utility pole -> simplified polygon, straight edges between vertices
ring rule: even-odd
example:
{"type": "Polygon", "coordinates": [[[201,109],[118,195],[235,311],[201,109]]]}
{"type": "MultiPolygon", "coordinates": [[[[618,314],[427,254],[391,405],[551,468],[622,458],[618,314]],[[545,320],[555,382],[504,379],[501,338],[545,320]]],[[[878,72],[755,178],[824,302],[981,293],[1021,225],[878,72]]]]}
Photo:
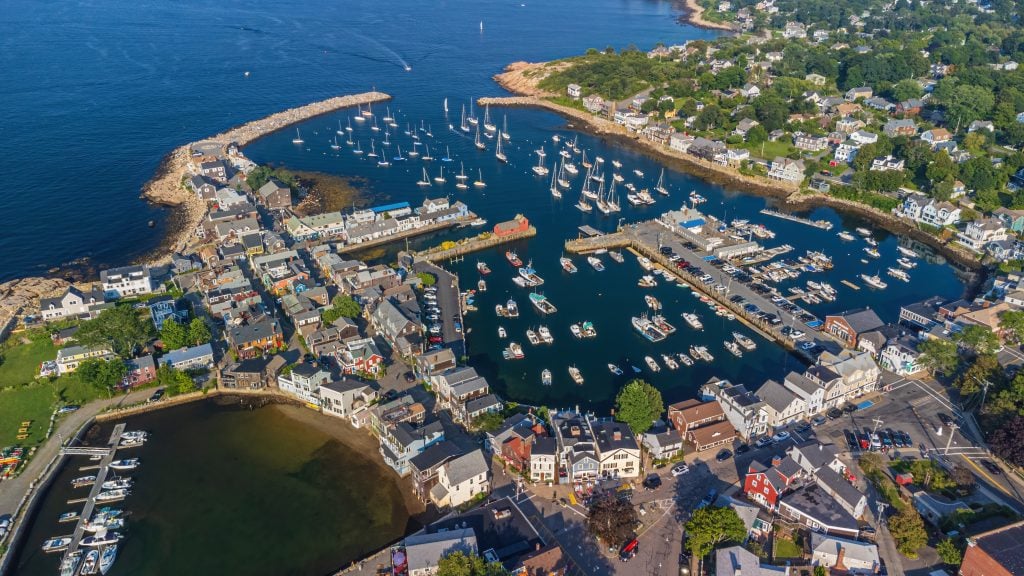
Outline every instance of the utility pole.
{"type": "Polygon", "coordinates": [[[948,455],[949,450],[953,439],[954,433],[960,428],[955,422],[951,422],[948,426],[950,430],[949,433],[949,437],[947,440],[947,444],[944,451],[944,455],[948,455]]]}
{"type": "Polygon", "coordinates": [[[873,433],[876,433],[880,425],[884,423],[880,418],[877,417],[872,420],[875,424],[873,429],[873,433]]]}

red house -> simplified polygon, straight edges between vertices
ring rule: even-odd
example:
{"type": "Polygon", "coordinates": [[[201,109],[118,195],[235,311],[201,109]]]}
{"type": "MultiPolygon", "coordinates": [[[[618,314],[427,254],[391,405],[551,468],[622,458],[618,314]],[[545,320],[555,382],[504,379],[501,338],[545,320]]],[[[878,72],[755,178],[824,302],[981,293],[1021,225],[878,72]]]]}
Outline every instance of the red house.
{"type": "Polygon", "coordinates": [[[754,460],[750,465],[744,481],[744,492],[749,499],[770,510],[775,510],[779,497],[787,491],[801,474],[801,468],[794,459],[787,457],[781,458],[775,457],[770,468],[754,460]]]}
{"type": "Polygon", "coordinates": [[[134,387],[144,385],[156,379],[157,373],[155,361],[152,355],[147,355],[142,357],[133,359],[127,361],[127,372],[124,382],[125,386],[134,387]]]}
{"type": "Polygon", "coordinates": [[[529,230],[530,225],[528,219],[521,214],[517,214],[512,220],[498,223],[494,227],[493,232],[495,236],[502,237],[525,232],[529,230]]]}

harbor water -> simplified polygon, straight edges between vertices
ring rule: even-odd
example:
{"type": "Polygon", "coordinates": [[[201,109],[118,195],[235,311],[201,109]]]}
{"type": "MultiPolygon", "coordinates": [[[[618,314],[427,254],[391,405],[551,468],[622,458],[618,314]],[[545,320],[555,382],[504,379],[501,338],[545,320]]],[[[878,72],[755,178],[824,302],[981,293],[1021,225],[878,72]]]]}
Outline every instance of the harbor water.
{"type": "MultiPolygon", "coordinates": [[[[251,410],[206,400],[126,419],[128,430],[146,430],[151,438],[143,447],[118,451],[118,457],[140,457],[141,467],[124,475],[134,478],[131,496],[113,506],[127,510],[127,525],[116,562],[107,576],[134,574],[253,575],[326,574],[385,546],[413,528],[396,475],[362,448],[351,446],[324,430],[321,426],[342,427],[335,419],[310,413],[307,408],[272,406],[251,410]]],[[[82,506],[66,504],[67,500],[86,496],[88,488],[72,489],[70,481],[85,474],[78,467],[90,465],[88,457],[72,457],[56,478],[28,530],[13,573],[24,576],[57,574],[61,554],[44,554],[39,547],[46,538],[71,533],[74,523],[58,524],[59,514],[82,506]]],[[[112,426],[106,425],[93,437],[106,440],[112,426]]],[[[348,431],[363,437],[364,431],[348,431]]]]}

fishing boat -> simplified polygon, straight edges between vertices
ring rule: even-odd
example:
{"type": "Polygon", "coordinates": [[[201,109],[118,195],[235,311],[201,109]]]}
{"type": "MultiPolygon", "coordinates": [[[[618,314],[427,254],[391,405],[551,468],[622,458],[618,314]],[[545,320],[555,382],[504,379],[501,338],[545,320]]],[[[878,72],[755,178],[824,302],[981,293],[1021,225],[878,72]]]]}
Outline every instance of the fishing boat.
{"type": "Polygon", "coordinates": [[[878,289],[883,289],[887,288],[887,284],[877,274],[872,276],[865,274],[860,274],[861,279],[866,283],[871,286],[878,289]]]}
{"type": "Polygon", "coordinates": [[[609,370],[613,375],[620,376],[623,374],[623,371],[616,365],[612,363],[608,363],[607,366],[609,370]]]}
{"type": "Polygon", "coordinates": [[[592,338],[597,336],[597,332],[596,329],[591,321],[584,321],[580,326],[582,337],[587,338],[592,338]]]}
{"type": "Polygon", "coordinates": [[[644,361],[650,370],[655,373],[660,372],[661,368],[654,358],[648,355],[644,357],[644,361]]]}
{"type": "Polygon", "coordinates": [[[517,253],[511,250],[507,250],[505,254],[505,258],[511,265],[518,268],[522,266],[523,264],[522,260],[518,257],[517,253]]]}
{"type": "Polygon", "coordinates": [[[544,284],[544,279],[537,274],[535,269],[532,268],[532,261],[525,266],[518,268],[518,275],[526,281],[529,286],[539,286],[544,284]]]}
{"type": "Polygon", "coordinates": [[[579,369],[574,366],[570,366],[568,369],[570,376],[574,382],[578,385],[582,385],[584,383],[584,379],[579,369]]]}
{"type": "Polygon", "coordinates": [[[491,273],[490,269],[486,263],[482,261],[478,261],[476,267],[479,273],[483,275],[487,275],[491,273]]]}
{"type": "Polygon", "coordinates": [[[112,461],[109,465],[109,468],[115,470],[132,470],[138,467],[140,463],[140,458],[130,458],[126,459],[112,461]]]}
{"type": "Polygon", "coordinates": [[[565,271],[571,274],[576,273],[578,270],[570,258],[563,256],[560,259],[560,264],[565,271]]]}
{"type": "Polygon", "coordinates": [[[732,335],[737,344],[739,344],[744,350],[751,351],[756,349],[756,343],[750,338],[738,332],[733,332],[732,335]]]}
{"type": "Polygon", "coordinates": [[[497,333],[498,331],[498,337],[502,339],[506,338],[507,336],[507,332],[505,328],[503,327],[499,327],[497,333]]]}
{"type": "Polygon", "coordinates": [[[94,483],[96,479],[96,475],[91,475],[73,479],[71,482],[72,486],[76,488],[82,487],[90,485],[94,483]]]}
{"type": "Polygon", "coordinates": [[[640,333],[643,337],[652,342],[658,342],[663,340],[668,336],[656,327],[653,322],[642,315],[641,317],[631,317],[631,323],[634,329],[640,333]]]}
{"type": "Polygon", "coordinates": [[[738,344],[731,340],[727,340],[722,343],[726,349],[736,357],[742,357],[743,354],[741,349],[738,344]]]}
{"type": "Polygon", "coordinates": [[[515,318],[519,316],[519,312],[517,303],[513,299],[509,299],[504,307],[505,312],[505,316],[511,318],[515,318]]]}
{"type": "Polygon", "coordinates": [[[503,357],[507,359],[517,360],[525,358],[525,354],[521,345],[515,342],[510,342],[509,346],[503,352],[503,357]]]}
{"type": "Polygon", "coordinates": [[[921,256],[915,251],[911,249],[907,248],[903,246],[897,246],[897,249],[900,253],[909,258],[917,258],[921,256]]]}
{"type": "Polygon", "coordinates": [[[46,553],[58,552],[67,549],[72,540],[72,536],[63,536],[59,537],[55,537],[45,540],[42,546],[42,551],[46,553]]]}
{"type": "Polygon", "coordinates": [[[685,353],[678,353],[677,356],[679,362],[688,367],[694,365],[694,360],[690,356],[685,353]]]}
{"type": "Polygon", "coordinates": [[[676,328],[667,321],[664,316],[659,314],[652,317],[651,320],[656,327],[662,332],[667,335],[670,335],[676,332],[676,328]]]}
{"type": "Polygon", "coordinates": [[[118,543],[112,543],[103,548],[99,563],[99,569],[101,573],[105,575],[110,569],[116,559],[118,548],[118,543]]]}
{"type": "Polygon", "coordinates": [[[662,361],[669,370],[675,370],[679,368],[678,362],[668,354],[661,354],[662,361]]]}
{"type": "Polygon", "coordinates": [[[851,241],[855,240],[855,237],[847,231],[843,230],[843,231],[839,232],[837,236],[841,239],[845,241],[851,241]]]}
{"type": "Polygon", "coordinates": [[[114,490],[128,488],[132,486],[133,482],[131,478],[116,478],[114,479],[105,481],[100,487],[104,490],[114,490]]]}
{"type": "Polygon", "coordinates": [[[444,176],[444,171],[443,166],[441,166],[439,171],[439,175],[433,178],[434,182],[441,184],[443,184],[446,182],[446,178],[444,176]]]}
{"type": "Polygon", "coordinates": [[[898,258],[897,263],[902,267],[908,269],[912,269],[916,267],[917,263],[906,258],[898,258]]]}
{"type": "Polygon", "coordinates": [[[295,144],[301,144],[305,143],[301,136],[299,129],[297,127],[296,132],[296,137],[292,139],[292,143],[295,144]]]}
{"type": "Polygon", "coordinates": [[[504,163],[508,163],[508,159],[502,150],[500,134],[498,140],[497,138],[497,143],[495,149],[495,156],[499,161],[504,163]]]}
{"type": "Polygon", "coordinates": [[[910,275],[904,270],[899,268],[889,267],[887,271],[889,275],[898,279],[904,282],[910,282],[910,275]]]}
{"type": "Polygon", "coordinates": [[[546,344],[552,344],[554,341],[553,335],[551,333],[549,328],[544,325],[540,325],[537,332],[541,341],[546,344]]]}
{"type": "Polygon", "coordinates": [[[118,489],[116,490],[102,491],[95,498],[96,502],[108,502],[122,500],[131,493],[126,489],[118,489]]]}
{"type": "Polygon", "coordinates": [[[664,185],[664,168],[662,168],[658,181],[655,187],[655,191],[662,195],[668,196],[669,192],[668,190],[664,185]]]}
{"type": "Polygon", "coordinates": [[[682,316],[685,322],[692,328],[696,330],[703,330],[703,325],[701,321],[697,315],[693,313],[683,313],[682,316]]]}
{"type": "Polygon", "coordinates": [[[481,188],[486,187],[486,184],[482,177],[482,169],[478,171],[478,179],[472,184],[476,187],[481,188]]]}
{"type": "Polygon", "coordinates": [[[74,521],[78,519],[80,515],[78,511],[71,511],[60,514],[58,518],[58,522],[62,523],[74,521]]]}
{"type": "Polygon", "coordinates": [[[708,350],[706,346],[690,346],[690,353],[694,358],[698,358],[708,362],[714,362],[714,357],[708,350]]]}
{"type": "Polygon", "coordinates": [[[624,257],[620,252],[612,250],[608,252],[608,256],[614,261],[620,264],[624,262],[624,257]]]}
{"type": "Polygon", "coordinates": [[[429,177],[427,173],[426,168],[422,168],[422,177],[417,183],[418,186],[424,186],[422,187],[430,186],[431,184],[429,177]]]}
{"type": "Polygon", "coordinates": [[[542,385],[549,386],[552,384],[552,374],[550,370],[545,368],[541,374],[541,379],[542,385]]]}
{"type": "Polygon", "coordinates": [[[99,533],[94,536],[88,536],[80,541],[80,546],[91,547],[100,547],[117,543],[122,537],[120,533],[116,532],[109,532],[105,533],[99,533]]]}
{"type": "Polygon", "coordinates": [[[529,295],[530,303],[542,314],[550,314],[555,313],[557,309],[544,295],[534,292],[529,295]]]}
{"type": "Polygon", "coordinates": [[[864,252],[873,258],[877,258],[881,257],[879,252],[876,248],[868,246],[864,248],[864,252]]]}
{"type": "Polygon", "coordinates": [[[469,225],[472,227],[481,227],[486,225],[488,221],[485,219],[478,217],[471,221],[470,221],[469,225]]]}
{"type": "Polygon", "coordinates": [[[544,164],[544,152],[543,147],[537,151],[538,159],[537,165],[532,167],[532,171],[539,176],[543,176],[548,174],[549,170],[544,164]]]}
{"type": "Polygon", "coordinates": [[[658,299],[649,294],[644,296],[645,304],[651,309],[655,311],[661,310],[662,305],[658,299]]]}
{"type": "Polygon", "coordinates": [[[599,258],[592,256],[588,256],[587,260],[589,264],[593,267],[593,269],[599,272],[604,271],[604,267],[603,264],[599,258]]]}
{"type": "Polygon", "coordinates": [[[76,550],[75,552],[65,555],[60,564],[60,576],[74,576],[78,573],[77,570],[81,562],[82,556],[82,551],[76,550]]]}

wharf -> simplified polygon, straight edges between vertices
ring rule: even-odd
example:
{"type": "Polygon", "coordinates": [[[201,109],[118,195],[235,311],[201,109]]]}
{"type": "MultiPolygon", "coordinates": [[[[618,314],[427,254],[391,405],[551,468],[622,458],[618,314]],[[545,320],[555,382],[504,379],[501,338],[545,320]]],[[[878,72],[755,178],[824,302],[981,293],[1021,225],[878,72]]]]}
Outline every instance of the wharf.
{"type": "Polygon", "coordinates": [[[566,251],[572,253],[589,253],[602,249],[629,247],[670,271],[676,278],[684,281],[694,289],[732,312],[739,320],[765,337],[778,343],[789,350],[797,351],[796,341],[781,333],[782,326],[791,326],[804,332],[815,340],[832,348],[838,343],[829,335],[809,326],[804,322],[790,313],[780,309],[768,299],[729,277],[703,259],[709,255],[685,248],[681,239],[656,221],[647,221],[620,228],[618,232],[596,237],[570,240],[565,243],[566,251]],[[757,305],[761,311],[773,313],[783,321],[780,325],[773,326],[751,314],[741,306],[729,300],[732,295],[740,295],[748,302],[757,305]],[[668,246],[690,263],[691,267],[684,270],[679,269],[658,249],[662,246],[668,246]],[[708,289],[698,278],[703,274],[708,274],[716,281],[730,288],[723,293],[708,289]]]}
{"type": "Polygon", "coordinates": [[[96,475],[96,479],[91,488],[89,495],[85,500],[85,504],[77,522],[72,538],[72,542],[65,553],[65,558],[78,550],[81,541],[85,533],[85,524],[92,517],[97,495],[102,491],[102,485],[106,480],[110,464],[113,460],[122,434],[126,426],[123,422],[114,426],[108,445],[108,449],[101,461],[96,475]]]}
{"type": "Polygon", "coordinates": [[[807,225],[825,230],[832,230],[833,224],[825,220],[812,220],[766,208],[760,211],[761,214],[772,216],[783,219],[807,225]]]}
{"type": "Polygon", "coordinates": [[[498,236],[491,232],[487,232],[477,236],[459,241],[450,246],[446,243],[414,254],[417,259],[435,262],[448,260],[463,256],[470,253],[487,249],[496,246],[535,236],[537,231],[532,225],[523,231],[498,236]]]}
{"type": "MultiPolygon", "coordinates": [[[[476,218],[476,214],[471,214],[465,219],[436,223],[393,234],[369,241],[351,244],[338,244],[337,252],[342,253],[353,252],[368,249],[419,236],[451,228],[460,225],[466,225],[472,220],[476,218]]],[[[331,243],[331,239],[328,239],[317,243],[331,243]]]]}

